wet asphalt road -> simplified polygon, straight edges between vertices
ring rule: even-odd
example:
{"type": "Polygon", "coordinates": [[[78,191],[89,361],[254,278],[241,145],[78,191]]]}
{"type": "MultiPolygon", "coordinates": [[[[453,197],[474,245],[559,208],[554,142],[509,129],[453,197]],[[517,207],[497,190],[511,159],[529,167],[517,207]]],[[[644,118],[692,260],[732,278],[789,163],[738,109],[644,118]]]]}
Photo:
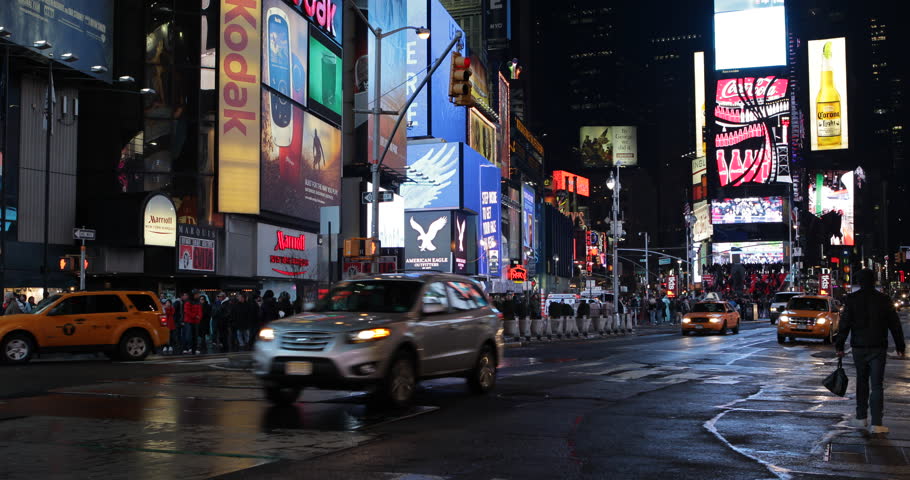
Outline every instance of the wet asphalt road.
{"type": "Polygon", "coordinates": [[[765,323],[747,325],[739,335],[681,337],[676,330],[641,330],[648,335],[541,343],[508,349],[495,394],[483,397],[469,396],[461,379],[425,382],[414,408],[404,411],[374,410],[360,393],[308,390],[294,408],[270,408],[247,371],[229,369],[225,356],[165,357],[134,364],[87,358],[42,361],[21,367],[0,367],[0,479],[62,478],[199,479],[205,478],[422,479],[707,478],[714,479],[819,478],[910,478],[910,361],[890,360],[886,379],[886,423],[893,432],[882,438],[846,428],[842,423],[853,412],[853,368],[847,363],[852,385],[846,400],[829,395],[819,383],[834,365],[833,348],[812,342],[777,345],[773,328],[765,323]]]}

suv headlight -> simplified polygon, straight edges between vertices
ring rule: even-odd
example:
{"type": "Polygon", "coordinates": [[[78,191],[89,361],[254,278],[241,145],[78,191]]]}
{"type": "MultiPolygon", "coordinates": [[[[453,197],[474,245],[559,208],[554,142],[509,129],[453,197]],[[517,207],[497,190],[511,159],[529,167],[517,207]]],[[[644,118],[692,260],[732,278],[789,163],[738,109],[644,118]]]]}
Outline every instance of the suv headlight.
{"type": "Polygon", "coordinates": [[[710,323],[720,323],[721,319],[716,317],[713,317],[709,319],[710,323]]]}
{"type": "Polygon", "coordinates": [[[391,331],[386,328],[373,328],[375,329],[370,329],[349,333],[348,336],[349,341],[353,343],[360,343],[374,341],[387,337],[391,335],[391,331]]]}
{"type": "Polygon", "coordinates": [[[259,331],[258,337],[260,341],[271,341],[275,339],[275,333],[274,329],[270,328],[264,328],[259,331]]]}
{"type": "Polygon", "coordinates": [[[788,323],[788,322],[790,318],[788,315],[781,315],[779,319],[780,322],[783,323],[788,323]]]}
{"type": "Polygon", "coordinates": [[[819,318],[816,320],[816,324],[821,325],[822,325],[826,324],[827,320],[826,318],[819,318]]]}

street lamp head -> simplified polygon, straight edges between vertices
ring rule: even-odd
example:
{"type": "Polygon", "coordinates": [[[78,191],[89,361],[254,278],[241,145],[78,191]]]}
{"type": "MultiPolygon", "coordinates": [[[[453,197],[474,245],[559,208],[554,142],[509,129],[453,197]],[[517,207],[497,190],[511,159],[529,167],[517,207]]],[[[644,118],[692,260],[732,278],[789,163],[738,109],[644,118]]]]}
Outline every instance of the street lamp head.
{"type": "Polygon", "coordinates": [[[91,72],[96,73],[105,73],[109,70],[106,66],[100,65],[93,65],[91,68],[91,72]]]}
{"type": "Polygon", "coordinates": [[[52,46],[49,41],[43,40],[39,40],[34,42],[33,43],[33,47],[40,50],[45,50],[53,47],[52,46]]]}
{"type": "Polygon", "coordinates": [[[607,188],[611,190],[613,190],[614,189],[616,185],[616,181],[614,177],[612,171],[606,183],[607,188]]]}
{"type": "Polygon", "coordinates": [[[417,35],[419,39],[425,40],[429,39],[430,35],[430,30],[424,27],[417,27],[416,30],[417,35]]]}
{"type": "Polygon", "coordinates": [[[78,60],[78,56],[71,52],[67,52],[63,54],[60,57],[62,61],[69,62],[74,62],[78,60]]]}
{"type": "Polygon", "coordinates": [[[559,255],[557,254],[558,255],[554,255],[553,258],[554,261],[557,262],[559,261],[559,255]]]}
{"type": "Polygon", "coordinates": [[[5,27],[4,26],[0,26],[0,37],[5,38],[9,38],[12,34],[12,32],[5,27]]]}
{"type": "Polygon", "coordinates": [[[131,76],[125,75],[118,77],[115,82],[124,83],[131,83],[135,82],[135,78],[131,76]]]}
{"type": "Polygon", "coordinates": [[[139,92],[144,95],[153,95],[157,94],[157,90],[150,88],[141,88],[139,92]]]}

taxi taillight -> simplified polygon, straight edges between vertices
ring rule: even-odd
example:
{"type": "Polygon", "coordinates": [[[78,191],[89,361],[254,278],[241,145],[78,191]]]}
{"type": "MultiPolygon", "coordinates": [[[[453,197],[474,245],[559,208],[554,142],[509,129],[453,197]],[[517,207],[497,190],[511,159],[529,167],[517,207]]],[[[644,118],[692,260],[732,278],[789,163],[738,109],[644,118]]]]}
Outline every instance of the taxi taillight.
{"type": "Polygon", "coordinates": [[[159,316],[160,322],[160,326],[167,326],[167,316],[166,314],[162,314],[159,316]]]}

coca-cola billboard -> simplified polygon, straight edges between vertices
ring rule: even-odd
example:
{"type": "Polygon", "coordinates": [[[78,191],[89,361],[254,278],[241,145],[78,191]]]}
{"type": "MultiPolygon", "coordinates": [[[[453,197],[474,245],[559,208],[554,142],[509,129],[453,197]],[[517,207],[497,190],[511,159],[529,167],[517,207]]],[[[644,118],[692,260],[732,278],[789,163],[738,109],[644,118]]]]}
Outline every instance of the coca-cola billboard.
{"type": "Polygon", "coordinates": [[[749,183],[765,184],[780,183],[790,183],[789,160],[790,110],[789,83],[787,79],[774,76],[758,77],[738,77],[718,80],[716,86],[713,141],[715,148],[715,159],[713,163],[717,173],[719,186],[737,186],[749,183]]]}

